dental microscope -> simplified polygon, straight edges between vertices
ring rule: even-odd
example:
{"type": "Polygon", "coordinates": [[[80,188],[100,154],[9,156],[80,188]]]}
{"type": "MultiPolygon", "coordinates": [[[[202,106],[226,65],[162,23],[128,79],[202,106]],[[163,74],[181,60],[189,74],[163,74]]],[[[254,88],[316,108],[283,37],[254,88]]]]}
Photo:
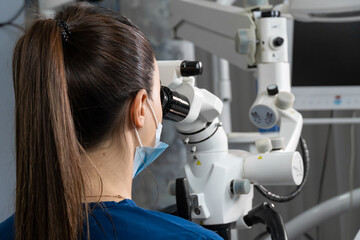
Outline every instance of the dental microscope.
{"type": "Polygon", "coordinates": [[[253,185],[298,185],[302,182],[304,173],[303,162],[301,155],[288,146],[297,132],[298,121],[301,121],[301,115],[291,107],[293,100],[292,95],[288,92],[278,92],[276,85],[269,86],[267,92],[260,95],[250,110],[250,117],[254,118],[256,123],[262,127],[270,127],[278,123],[282,130],[277,138],[261,138],[256,143],[258,153],[254,154],[245,151],[228,149],[228,138],[218,117],[221,113],[222,103],[219,98],[205,89],[196,88],[194,75],[199,75],[202,70],[201,62],[191,61],[159,61],[160,77],[163,83],[161,94],[163,113],[164,118],[175,122],[175,127],[186,147],[187,164],[185,166],[186,179],[177,179],[175,188],[178,210],[182,217],[191,220],[217,232],[223,237],[229,239],[229,231],[233,228],[248,228],[259,221],[265,223],[276,239],[286,239],[286,235],[281,218],[273,209],[271,204],[264,203],[252,210],[253,185]]]}
{"type": "Polygon", "coordinates": [[[186,147],[187,163],[185,167],[186,178],[178,179],[172,189],[176,196],[178,215],[201,225],[216,232],[225,239],[231,239],[230,229],[246,229],[257,223],[264,223],[273,239],[288,239],[280,216],[275,210],[272,204],[264,203],[253,208],[254,185],[270,198],[277,199],[276,195],[263,188],[268,185],[287,186],[291,185],[296,186],[302,185],[306,166],[299,152],[295,151],[299,142],[302,125],[302,115],[292,108],[295,99],[290,90],[290,68],[287,51],[286,19],[281,17],[279,12],[267,8],[245,9],[236,7],[222,6],[212,2],[200,1],[178,0],[170,7],[174,8],[172,23],[177,37],[187,39],[209,51],[227,59],[235,65],[248,70],[258,70],[258,90],[257,97],[249,112],[250,121],[259,129],[269,129],[278,125],[280,129],[276,136],[259,138],[255,143],[257,152],[253,153],[237,149],[228,149],[228,137],[219,118],[224,104],[219,98],[205,89],[199,89],[195,83],[195,76],[202,74],[202,63],[195,61],[158,61],[160,76],[163,85],[161,91],[163,114],[164,118],[175,122],[175,127],[186,147]]]}

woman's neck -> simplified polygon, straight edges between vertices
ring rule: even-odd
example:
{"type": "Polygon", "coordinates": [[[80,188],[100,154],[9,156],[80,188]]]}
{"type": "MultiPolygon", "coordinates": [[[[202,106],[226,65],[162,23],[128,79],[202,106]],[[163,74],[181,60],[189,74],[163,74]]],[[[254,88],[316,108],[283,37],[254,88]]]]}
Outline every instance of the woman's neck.
{"type": "Polygon", "coordinates": [[[83,160],[86,171],[84,175],[86,186],[85,192],[86,194],[86,202],[109,201],[120,201],[124,199],[131,199],[132,178],[133,172],[133,165],[134,147],[130,146],[123,148],[124,144],[117,143],[113,141],[111,142],[106,142],[102,147],[98,147],[96,150],[88,151],[83,160]]]}

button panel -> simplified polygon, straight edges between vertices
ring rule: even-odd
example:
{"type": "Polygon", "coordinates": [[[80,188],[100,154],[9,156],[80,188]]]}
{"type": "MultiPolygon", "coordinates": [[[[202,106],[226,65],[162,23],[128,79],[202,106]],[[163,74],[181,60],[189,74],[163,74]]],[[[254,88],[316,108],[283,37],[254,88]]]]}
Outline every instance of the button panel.
{"type": "Polygon", "coordinates": [[[351,94],[343,96],[339,94],[335,95],[295,95],[294,108],[298,110],[329,110],[334,109],[334,110],[338,109],[345,110],[353,110],[360,109],[360,93],[358,94],[351,94]]]}

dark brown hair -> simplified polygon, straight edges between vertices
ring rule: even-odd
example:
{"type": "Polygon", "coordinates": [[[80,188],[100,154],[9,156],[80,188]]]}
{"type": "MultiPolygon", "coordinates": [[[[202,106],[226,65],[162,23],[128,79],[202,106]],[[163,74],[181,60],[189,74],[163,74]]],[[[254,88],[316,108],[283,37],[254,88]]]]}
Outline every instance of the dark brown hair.
{"type": "Polygon", "coordinates": [[[87,4],[77,4],[66,9],[56,15],[55,19],[37,19],[16,44],[13,59],[13,72],[16,109],[16,210],[15,217],[16,239],[78,239],[82,232],[84,221],[87,221],[87,207],[83,203],[85,196],[84,166],[80,158],[86,149],[95,147],[104,140],[110,137],[114,130],[123,129],[129,109],[129,104],[139,90],[144,89],[150,94],[154,69],[154,55],[151,46],[139,29],[128,20],[116,12],[87,4]],[[63,28],[58,20],[66,21],[70,35],[65,42],[62,35],[63,28]]]}

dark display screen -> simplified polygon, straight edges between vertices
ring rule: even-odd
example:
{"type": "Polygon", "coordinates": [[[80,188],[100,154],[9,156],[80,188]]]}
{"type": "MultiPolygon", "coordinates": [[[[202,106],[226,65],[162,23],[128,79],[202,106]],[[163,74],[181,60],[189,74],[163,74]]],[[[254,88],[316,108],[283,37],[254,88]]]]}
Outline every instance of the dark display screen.
{"type": "Polygon", "coordinates": [[[307,23],[295,21],[294,30],[293,60],[292,69],[292,86],[348,86],[355,85],[360,86],[360,22],[340,23],[307,23]]]}

